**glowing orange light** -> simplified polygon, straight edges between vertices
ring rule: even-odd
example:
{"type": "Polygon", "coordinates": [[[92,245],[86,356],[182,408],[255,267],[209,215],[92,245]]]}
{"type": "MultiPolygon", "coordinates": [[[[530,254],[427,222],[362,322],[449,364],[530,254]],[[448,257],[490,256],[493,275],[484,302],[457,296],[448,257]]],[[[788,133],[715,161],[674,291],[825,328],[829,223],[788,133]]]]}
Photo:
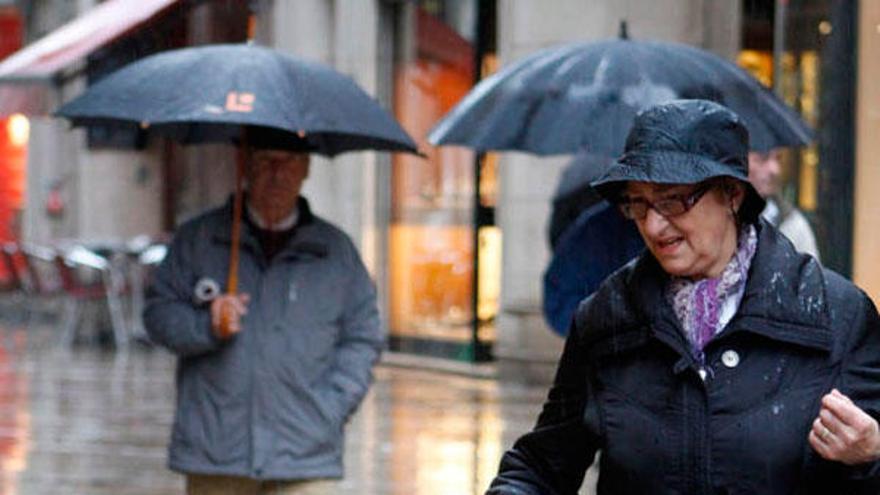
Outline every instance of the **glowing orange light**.
{"type": "Polygon", "coordinates": [[[8,120],[7,131],[9,136],[9,140],[12,145],[18,147],[23,147],[27,145],[29,139],[30,125],[28,118],[21,114],[16,113],[10,116],[8,120]]]}

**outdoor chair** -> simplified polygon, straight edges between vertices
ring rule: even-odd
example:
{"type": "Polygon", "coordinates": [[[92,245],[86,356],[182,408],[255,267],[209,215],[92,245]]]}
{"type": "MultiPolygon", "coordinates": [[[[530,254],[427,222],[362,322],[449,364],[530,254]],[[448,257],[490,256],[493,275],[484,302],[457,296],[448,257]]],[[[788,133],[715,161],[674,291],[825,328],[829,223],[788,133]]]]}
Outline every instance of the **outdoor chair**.
{"type": "Polygon", "coordinates": [[[13,307],[19,310],[24,309],[24,314],[27,314],[26,298],[24,281],[25,275],[23,262],[17,245],[12,242],[8,242],[0,246],[0,260],[5,273],[5,279],[0,285],[0,293],[9,297],[13,307]]]}
{"type": "Polygon", "coordinates": [[[107,259],[98,255],[84,247],[75,245],[67,248],[58,253],[55,258],[55,264],[61,279],[65,300],[62,322],[62,343],[67,346],[72,345],[78,328],[82,319],[84,304],[105,302],[109,313],[114,343],[118,349],[127,345],[129,338],[122,306],[122,297],[127,289],[123,276],[107,259]]]}
{"type": "Polygon", "coordinates": [[[21,243],[18,248],[21,272],[19,272],[23,283],[23,290],[28,299],[27,307],[28,317],[28,327],[32,324],[35,317],[49,306],[51,307],[50,311],[54,314],[54,307],[51,306],[61,294],[61,285],[60,278],[54,266],[55,251],[51,248],[30,243],[21,243]]]}
{"type": "Polygon", "coordinates": [[[21,254],[17,244],[13,242],[5,242],[0,249],[0,257],[2,257],[2,263],[6,273],[6,281],[2,284],[5,289],[20,291],[25,284],[23,279],[27,277],[24,268],[24,263],[21,259],[21,254]]]}
{"type": "Polygon", "coordinates": [[[159,265],[165,257],[168,249],[165,244],[153,244],[148,247],[142,248],[135,261],[130,267],[131,303],[131,311],[132,333],[133,337],[143,340],[148,341],[147,333],[143,325],[142,315],[145,305],[145,289],[149,284],[155,267],[159,265]]]}
{"type": "Polygon", "coordinates": [[[0,266],[2,266],[2,276],[0,276],[0,293],[11,293],[16,292],[20,289],[21,285],[14,265],[14,261],[11,256],[6,256],[5,245],[0,258],[0,266]]]}

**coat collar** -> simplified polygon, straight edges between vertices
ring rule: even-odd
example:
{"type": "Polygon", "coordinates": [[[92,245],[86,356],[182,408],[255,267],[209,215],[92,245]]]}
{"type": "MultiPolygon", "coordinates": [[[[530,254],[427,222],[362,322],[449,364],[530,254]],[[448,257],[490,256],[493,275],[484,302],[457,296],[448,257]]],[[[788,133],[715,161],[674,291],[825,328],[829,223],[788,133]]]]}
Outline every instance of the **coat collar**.
{"type": "MultiPolygon", "coordinates": [[[[828,351],[832,342],[831,318],[827,302],[825,277],[821,267],[814,258],[796,252],[790,242],[762,219],[756,226],[758,233],[758,246],[749,271],[749,276],[737,314],[718,338],[722,339],[734,333],[749,332],[775,340],[828,351]]],[[[688,347],[680,325],[664,294],[669,277],[648,250],[616,274],[578,311],[577,331],[584,332],[585,341],[595,343],[610,338],[612,350],[637,345],[646,341],[651,335],[683,353],[688,347]]]]}
{"type": "Polygon", "coordinates": [[[797,252],[789,240],[763,220],[760,224],[758,252],[754,259],[737,318],[736,329],[745,329],[775,339],[822,349],[829,349],[832,341],[832,317],[828,302],[826,277],[821,266],[813,257],[797,252]]]}
{"type": "MultiPolygon", "coordinates": [[[[283,250],[277,255],[277,259],[306,258],[325,258],[329,252],[327,244],[312,234],[317,227],[317,223],[306,199],[300,196],[298,204],[299,218],[296,227],[297,231],[291,238],[283,250]]],[[[243,220],[241,226],[241,245],[253,253],[260,253],[261,249],[256,236],[247,222],[243,220]]],[[[227,245],[232,245],[231,220],[219,224],[212,236],[214,242],[227,245]]],[[[223,219],[231,219],[233,210],[233,201],[231,197],[220,211],[223,219]]]]}

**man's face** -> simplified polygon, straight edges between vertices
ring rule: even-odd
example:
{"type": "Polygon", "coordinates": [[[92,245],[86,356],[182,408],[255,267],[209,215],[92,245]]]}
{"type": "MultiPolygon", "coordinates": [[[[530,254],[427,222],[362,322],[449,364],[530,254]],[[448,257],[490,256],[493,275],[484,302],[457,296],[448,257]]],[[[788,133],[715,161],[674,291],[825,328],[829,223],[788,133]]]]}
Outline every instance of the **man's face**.
{"type": "Polygon", "coordinates": [[[749,180],[762,197],[767,197],[776,195],[779,191],[780,186],[781,164],[780,160],[781,156],[780,150],[776,149],[767,152],[750,152],[748,156],[749,158],[749,180]]]}
{"type": "Polygon", "coordinates": [[[273,223],[283,219],[294,210],[304,181],[309,174],[309,154],[279,150],[263,149],[254,149],[249,151],[247,169],[248,193],[248,201],[266,221],[273,223]]]}

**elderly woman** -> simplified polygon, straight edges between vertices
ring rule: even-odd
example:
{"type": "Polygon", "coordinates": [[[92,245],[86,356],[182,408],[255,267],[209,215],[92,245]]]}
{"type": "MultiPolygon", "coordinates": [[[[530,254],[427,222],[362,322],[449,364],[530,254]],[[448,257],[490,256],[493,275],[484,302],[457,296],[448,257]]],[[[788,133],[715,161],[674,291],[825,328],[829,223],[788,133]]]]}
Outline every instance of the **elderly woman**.
{"type": "Polygon", "coordinates": [[[880,442],[880,317],[865,293],[835,273],[822,268],[812,257],[800,254],[772,227],[757,218],[765,203],[747,181],[748,133],[737,116],[719,104],[698,100],[681,100],[649,109],[638,116],[627,140],[625,153],[595,185],[603,196],[617,203],[623,215],[635,222],[648,250],[612,276],[577,311],[550,394],[534,430],[520,438],[506,455],[488,494],[575,494],[599,450],[599,495],[678,494],[829,494],[878,493],[880,442]]]}

